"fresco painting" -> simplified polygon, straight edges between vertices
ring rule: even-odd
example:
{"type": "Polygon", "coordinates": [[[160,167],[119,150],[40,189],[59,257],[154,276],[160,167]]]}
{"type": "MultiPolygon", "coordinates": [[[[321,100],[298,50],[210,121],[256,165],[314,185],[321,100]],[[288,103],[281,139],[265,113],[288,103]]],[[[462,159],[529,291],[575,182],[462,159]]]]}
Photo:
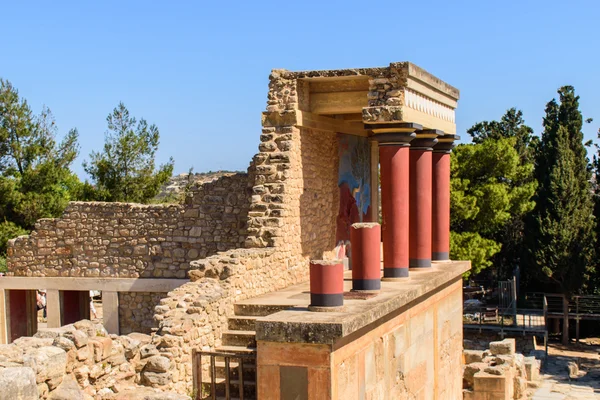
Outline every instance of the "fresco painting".
{"type": "MultiPolygon", "coordinates": [[[[367,222],[370,211],[371,184],[370,179],[370,145],[367,138],[352,135],[338,134],[339,151],[339,172],[338,185],[340,192],[340,205],[337,220],[336,242],[340,249],[344,249],[349,244],[350,236],[350,228],[353,223],[360,222],[367,222]]],[[[340,252],[348,254],[347,249],[340,252]]]]}

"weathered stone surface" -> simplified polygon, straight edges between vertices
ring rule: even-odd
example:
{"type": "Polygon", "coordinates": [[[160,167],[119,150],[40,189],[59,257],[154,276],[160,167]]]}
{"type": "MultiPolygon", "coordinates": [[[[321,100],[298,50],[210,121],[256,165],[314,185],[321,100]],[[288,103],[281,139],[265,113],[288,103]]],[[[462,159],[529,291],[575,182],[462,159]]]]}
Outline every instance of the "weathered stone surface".
{"type": "Polygon", "coordinates": [[[477,362],[481,362],[483,358],[483,351],[475,350],[464,350],[463,353],[465,360],[465,364],[469,364],[477,362]]]}
{"type": "Polygon", "coordinates": [[[9,367],[9,368],[0,368],[0,400],[14,400],[18,399],[23,400],[38,400],[38,388],[36,382],[36,377],[32,368],[26,367],[9,367]]]}
{"type": "Polygon", "coordinates": [[[112,340],[108,337],[104,337],[99,336],[89,339],[88,345],[93,350],[91,350],[95,360],[97,362],[107,359],[111,355],[112,345],[112,340]]]}
{"type": "Polygon", "coordinates": [[[147,360],[144,370],[146,371],[162,373],[168,371],[170,367],[170,363],[169,359],[163,356],[150,356],[147,360]]]}
{"type": "Polygon", "coordinates": [[[56,389],[57,390],[52,391],[49,397],[49,400],[85,400],[84,394],[74,379],[70,377],[66,377],[63,381],[56,389]]]}
{"type": "Polygon", "coordinates": [[[65,352],[69,352],[71,350],[75,348],[75,344],[70,340],[65,337],[58,337],[54,339],[53,346],[63,349],[65,352]]]}
{"type": "Polygon", "coordinates": [[[144,359],[149,357],[158,355],[159,353],[155,345],[153,344],[149,344],[142,346],[140,349],[140,355],[141,359],[144,359]]]}
{"type": "Polygon", "coordinates": [[[479,362],[480,363],[473,363],[466,365],[463,374],[463,388],[473,388],[474,382],[474,376],[477,372],[484,371],[488,366],[488,364],[479,362]]]}
{"type": "Polygon", "coordinates": [[[78,349],[82,347],[87,345],[88,343],[89,338],[85,332],[78,330],[73,330],[75,331],[65,333],[63,336],[68,339],[72,341],[78,349]]]}
{"type": "Polygon", "coordinates": [[[567,367],[569,374],[569,378],[572,379],[577,379],[579,376],[579,368],[576,362],[571,361],[567,363],[567,367]]]}
{"type": "Polygon", "coordinates": [[[161,373],[146,371],[141,372],[141,383],[144,385],[156,387],[154,386],[163,386],[168,384],[171,380],[171,373],[161,373]]]}
{"type": "Polygon", "coordinates": [[[490,351],[492,355],[511,355],[515,354],[516,348],[515,340],[511,338],[508,338],[501,341],[491,342],[490,345],[490,351]]]}
{"type": "Polygon", "coordinates": [[[81,321],[77,321],[74,325],[76,329],[83,332],[90,338],[95,338],[96,336],[96,326],[92,321],[88,320],[79,320],[81,321]]]}
{"type": "Polygon", "coordinates": [[[59,381],[59,383],[66,371],[67,355],[64,350],[56,347],[46,346],[47,347],[34,348],[24,355],[24,365],[32,368],[36,375],[36,379],[38,383],[48,380],[59,381]]]}

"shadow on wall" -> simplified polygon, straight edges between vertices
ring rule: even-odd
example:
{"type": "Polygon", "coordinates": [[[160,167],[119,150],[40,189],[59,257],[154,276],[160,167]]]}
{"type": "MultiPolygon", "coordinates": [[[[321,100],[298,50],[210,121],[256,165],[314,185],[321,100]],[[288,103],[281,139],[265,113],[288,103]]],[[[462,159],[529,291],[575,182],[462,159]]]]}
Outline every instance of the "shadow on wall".
{"type": "Polygon", "coordinates": [[[300,132],[302,192],[300,196],[300,222],[302,255],[314,259],[321,259],[326,252],[334,251],[336,236],[336,220],[339,208],[338,170],[339,166],[338,145],[338,138],[336,134],[331,132],[301,128],[300,132]]]}

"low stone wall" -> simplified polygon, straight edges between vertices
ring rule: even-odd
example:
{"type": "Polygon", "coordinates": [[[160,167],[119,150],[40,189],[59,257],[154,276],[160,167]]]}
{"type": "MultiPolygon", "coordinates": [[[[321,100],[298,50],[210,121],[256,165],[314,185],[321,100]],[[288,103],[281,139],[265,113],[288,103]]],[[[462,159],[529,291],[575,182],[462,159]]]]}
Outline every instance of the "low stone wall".
{"type": "Polygon", "coordinates": [[[515,340],[513,338],[489,343],[489,349],[483,350],[464,350],[463,396],[465,400],[483,400],[487,399],[510,400],[522,400],[530,397],[527,392],[528,387],[537,387],[540,379],[539,373],[541,362],[533,356],[525,357],[515,351],[515,340]]]}
{"type": "Polygon", "coordinates": [[[154,311],[156,306],[160,304],[160,300],[166,297],[168,293],[152,292],[118,292],[119,304],[119,328],[121,334],[128,334],[133,332],[137,332],[146,334],[150,334],[158,325],[154,318],[154,311]]]}
{"type": "MultiPolygon", "coordinates": [[[[10,383],[0,391],[0,399],[56,399],[115,399],[118,393],[134,393],[142,386],[161,388],[170,381],[171,359],[159,353],[150,336],[136,333],[128,336],[109,335],[102,325],[83,320],[61,328],[40,330],[34,337],[23,337],[8,345],[0,345],[0,382],[6,379],[10,383]]],[[[172,399],[183,399],[188,397],[178,396],[172,399]]],[[[126,396],[120,398],[129,399],[134,397],[126,396]]]]}
{"type": "Polygon", "coordinates": [[[262,249],[236,249],[191,263],[190,282],[170,292],[156,308],[155,318],[159,324],[154,340],[160,351],[173,355],[172,383],[169,387],[180,393],[188,393],[192,385],[192,349],[209,351],[221,345],[221,335],[227,328],[228,318],[232,316],[235,302],[284,288],[293,284],[305,281],[308,277],[307,259],[299,258],[296,265],[290,265],[291,258],[285,252],[270,248],[262,249]]]}
{"type": "Polygon", "coordinates": [[[9,241],[7,264],[10,276],[54,276],[145,278],[185,278],[191,261],[209,256],[218,252],[242,246],[247,236],[248,200],[248,174],[237,173],[192,188],[184,205],[146,205],[123,203],[71,202],[60,219],[40,219],[30,236],[24,236],[9,241]]]}

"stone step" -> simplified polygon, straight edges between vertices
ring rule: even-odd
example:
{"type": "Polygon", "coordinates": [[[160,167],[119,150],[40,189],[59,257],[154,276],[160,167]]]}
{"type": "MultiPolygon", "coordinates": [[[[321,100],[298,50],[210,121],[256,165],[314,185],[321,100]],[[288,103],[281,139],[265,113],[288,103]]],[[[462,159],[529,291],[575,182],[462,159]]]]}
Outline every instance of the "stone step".
{"type": "Polygon", "coordinates": [[[292,306],[288,305],[284,305],[270,304],[267,305],[263,304],[234,304],[234,312],[236,316],[267,316],[277,312],[291,308],[292,306]]]}
{"type": "Polygon", "coordinates": [[[254,316],[233,316],[228,319],[228,328],[231,330],[255,330],[255,322],[258,317],[254,316]]]}
{"type": "Polygon", "coordinates": [[[256,354],[256,347],[248,346],[236,346],[224,345],[215,349],[216,352],[221,352],[237,354],[256,354]]]}
{"type": "Polygon", "coordinates": [[[222,336],[222,340],[224,345],[235,346],[249,346],[256,347],[256,332],[253,330],[230,330],[223,332],[222,336]]]}

